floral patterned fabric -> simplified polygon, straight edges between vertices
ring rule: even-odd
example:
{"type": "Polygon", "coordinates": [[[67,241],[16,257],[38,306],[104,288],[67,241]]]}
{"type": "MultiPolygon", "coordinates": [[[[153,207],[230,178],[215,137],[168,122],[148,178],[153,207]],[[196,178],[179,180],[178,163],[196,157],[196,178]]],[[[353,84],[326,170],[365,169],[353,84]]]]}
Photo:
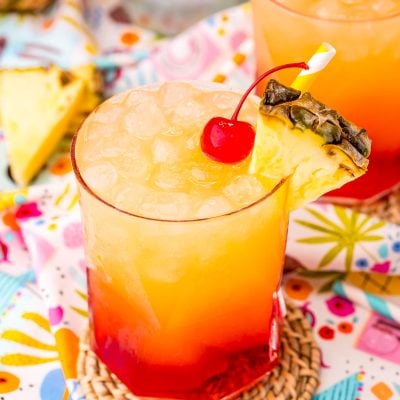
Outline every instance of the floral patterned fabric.
{"type": "MultiPolygon", "coordinates": [[[[0,400],[84,400],[77,380],[76,361],[80,336],[87,323],[87,300],[82,235],[76,189],[67,152],[69,143],[68,138],[63,142],[37,180],[27,189],[16,189],[7,174],[4,137],[0,135],[0,343],[0,400]]],[[[330,289],[333,282],[341,278],[358,287],[398,303],[400,298],[400,227],[329,204],[313,204],[291,214],[287,253],[288,270],[283,285],[285,296],[302,308],[313,328],[322,353],[321,384],[314,399],[335,400],[387,400],[400,398],[400,326],[393,322],[336,295],[330,289]]],[[[0,23],[0,34],[10,48],[3,50],[2,66],[21,62],[23,66],[46,63],[43,58],[24,58],[18,49],[33,29],[47,32],[40,45],[46,46],[59,20],[65,21],[63,10],[77,10],[67,35],[56,42],[59,47],[70,38],[90,45],[76,48],[76,59],[89,60],[104,70],[107,94],[118,92],[132,86],[161,79],[193,79],[216,80],[244,88],[251,80],[254,73],[251,32],[250,8],[247,4],[213,15],[182,34],[170,39],[161,38],[154,33],[134,26],[118,1],[104,0],[96,3],[89,1],[84,9],[72,0],[67,0],[42,17],[15,19],[12,23],[21,26],[17,39],[0,23]]],[[[71,67],[58,52],[57,62],[64,67],[71,67]]],[[[40,48],[30,45],[30,50],[40,48]]]]}

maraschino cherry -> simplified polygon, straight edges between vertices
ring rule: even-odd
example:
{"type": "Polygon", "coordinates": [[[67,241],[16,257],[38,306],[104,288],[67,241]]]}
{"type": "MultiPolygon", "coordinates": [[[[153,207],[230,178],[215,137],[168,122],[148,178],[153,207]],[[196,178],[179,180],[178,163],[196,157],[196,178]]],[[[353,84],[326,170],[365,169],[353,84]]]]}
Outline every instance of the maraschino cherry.
{"type": "Polygon", "coordinates": [[[258,83],[266,77],[277,71],[288,68],[296,68],[309,69],[308,65],[303,62],[286,64],[270,69],[257,78],[251,86],[247,90],[242,97],[231,118],[217,117],[210,119],[204,128],[201,137],[201,147],[203,151],[207,156],[215,161],[226,163],[237,163],[245,159],[253,149],[255,137],[255,131],[253,126],[248,122],[236,120],[245,100],[258,83]]]}

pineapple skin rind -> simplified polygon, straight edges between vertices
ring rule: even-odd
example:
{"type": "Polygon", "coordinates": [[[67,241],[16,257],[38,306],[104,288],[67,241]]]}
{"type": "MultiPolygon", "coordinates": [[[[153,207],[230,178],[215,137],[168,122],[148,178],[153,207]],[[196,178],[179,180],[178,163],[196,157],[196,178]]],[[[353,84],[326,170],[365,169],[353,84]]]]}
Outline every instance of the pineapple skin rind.
{"type": "Polygon", "coordinates": [[[371,149],[371,140],[368,138],[366,130],[345,119],[334,110],[317,100],[309,92],[302,92],[298,90],[284,86],[275,80],[270,80],[260,105],[260,112],[265,115],[273,115],[281,118],[286,121],[290,121],[293,127],[302,130],[308,129],[321,136],[326,144],[332,144],[341,147],[343,151],[351,158],[358,167],[366,170],[368,166],[368,159],[371,149]]]}
{"type": "Polygon", "coordinates": [[[365,130],[360,128],[343,118],[335,111],[314,99],[309,93],[304,93],[284,86],[275,81],[270,81],[261,103],[257,122],[255,143],[249,167],[250,173],[256,174],[274,182],[286,177],[290,177],[288,204],[290,211],[305,205],[330,191],[338,188],[364,174],[367,170],[368,160],[366,156],[370,154],[370,141],[365,130]]]}
{"type": "Polygon", "coordinates": [[[260,147],[260,151],[256,147],[254,151],[259,154],[253,154],[255,162],[250,164],[250,172],[262,176],[266,179],[277,182],[284,177],[290,177],[288,204],[290,211],[299,208],[317,199],[322,195],[347,183],[364,174],[365,170],[357,166],[342,148],[333,144],[324,144],[323,139],[309,129],[301,130],[292,126],[279,117],[260,115],[257,124],[257,134],[263,131],[263,136],[255,140],[264,142],[260,147]]]}

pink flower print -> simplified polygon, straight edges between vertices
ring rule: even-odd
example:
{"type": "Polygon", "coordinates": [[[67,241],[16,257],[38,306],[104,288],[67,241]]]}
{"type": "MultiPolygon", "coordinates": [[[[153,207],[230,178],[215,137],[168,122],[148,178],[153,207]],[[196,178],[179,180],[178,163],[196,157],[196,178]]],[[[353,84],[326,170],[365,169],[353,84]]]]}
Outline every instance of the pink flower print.
{"type": "Polygon", "coordinates": [[[390,261],[386,261],[382,263],[375,263],[371,269],[372,272],[383,273],[381,274],[386,274],[388,273],[390,269],[391,263],[390,261]]]}
{"type": "Polygon", "coordinates": [[[316,317],[314,312],[308,307],[310,303],[309,302],[305,302],[300,308],[301,310],[304,314],[311,327],[314,327],[316,323],[316,317]]]}
{"type": "Polygon", "coordinates": [[[325,325],[321,327],[320,328],[318,331],[319,336],[323,339],[327,340],[331,340],[334,339],[335,335],[335,331],[330,327],[326,325],[325,325]]]}
{"type": "Polygon", "coordinates": [[[248,35],[247,34],[244,30],[240,31],[240,30],[234,33],[233,33],[230,39],[230,45],[232,50],[236,50],[246,39],[248,35]]]}
{"type": "Polygon", "coordinates": [[[350,301],[339,296],[333,296],[333,297],[326,301],[327,306],[330,312],[335,315],[340,317],[344,317],[352,314],[356,311],[353,305],[350,301]]]}
{"type": "Polygon", "coordinates": [[[80,259],[82,260],[79,260],[78,264],[81,271],[85,273],[86,271],[86,261],[84,259],[80,259]]]}
{"type": "Polygon", "coordinates": [[[63,308],[60,306],[56,306],[58,307],[53,307],[49,308],[49,321],[52,326],[56,325],[60,323],[63,317],[64,313],[63,308]]]}
{"type": "Polygon", "coordinates": [[[375,354],[386,354],[395,352],[398,349],[399,345],[398,341],[395,335],[390,332],[384,332],[371,326],[363,335],[362,339],[363,343],[370,351],[375,354]]]}
{"type": "Polygon", "coordinates": [[[29,202],[31,203],[26,203],[20,206],[17,210],[15,215],[17,220],[21,220],[23,221],[32,218],[37,217],[42,215],[42,213],[38,207],[37,203],[33,202],[29,202]]]}
{"type": "Polygon", "coordinates": [[[35,270],[38,273],[45,267],[47,263],[53,255],[55,251],[55,247],[53,246],[51,242],[39,235],[35,232],[28,229],[24,230],[24,236],[28,245],[29,250],[32,256],[32,263],[35,270]]]}
{"type": "Polygon", "coordinates": [[[80,223],[72,223],[68,225],[64,229],[63,233],[63,237],[65,246],[69,248],[76,248],[82,246],[83,241],[83,237],[82,228],[80,223]]]}
{"type": "Polygon", "coordinates": [[[8,257],[9,250],[7,245],[3,242],[0,239],[0,262],[10,263],[10,261],[8,257]]]}

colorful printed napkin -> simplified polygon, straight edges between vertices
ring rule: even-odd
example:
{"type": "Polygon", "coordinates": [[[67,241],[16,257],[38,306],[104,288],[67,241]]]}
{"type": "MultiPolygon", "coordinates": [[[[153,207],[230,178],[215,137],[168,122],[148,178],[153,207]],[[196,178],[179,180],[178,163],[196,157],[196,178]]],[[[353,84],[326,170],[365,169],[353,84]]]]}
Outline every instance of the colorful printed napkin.
{"type": "Polygon", "coordinates": [[[46,13],[37,15],[12,13],[2,16],[0,27],[0,68],[17,68],[22,69],[30,67],[37,67],[55,64],[62,68],[67,69],[91,63],[93,57],[97,52],[93,35],[84,22],[83,13],[83,5],[81,0],[56,1],[53,7],[46,13]]]}
{"type": "MultiPolygon", "coordinates": [[[[6,399],[55,399],[67,396],[61,371],[63,371],[71,399],[82,399],[75,373],[79,339],[87,323],[87,309],[82,236],[76,190],[70,173],[64,184],[35,186],[27,190],[2,195],[0,242],[2,247],[1,280],[2,293],[7,290],[7,305],[2,304],[0,352],[0,374],[8,383],[0,384],[0,392],[7,393],[6,399]]],[[[322,352],[321,385],[316,399],[394,399],[399,395],[400,327],[392,322],[335,295],[327,287],[329,282],[340,277],[376,293],[383,293],[398,297],[400,293],[400,277],[394,274],[400,266],[400,227],[341,208],[323,204],[314,204],[292,214],[289,234],[288,251],[294,271],[285,277],[284,294],[301,307],[312,325],[322,352]],[[331,228],[330,234],[338,233],[344,238],[352,223],[360,228],[348,242],[330,240],[328,248],[317,246],[315,238],[329,237],[324,228],[328,221],[331,228]],[[366,279],[359,271],[374,271],[366,279]],[[330,251],[340,245],[340,250],[330,251]]]]}
{"type": "MultiPolygon", "coordinates": [[[[75,185],[67,153],[68,141],[64,141],[35,184],[25,190],[16,190],[6,173],[0,176],[0,315],[0,400],[84,400],[77,381],[76,360],[80,337],[87,323],[87,300],[81,226],[75,185]]],[[[314,204],[292,214],[288,242],[288,264],[293,270],[285,276],[284,289],[285,296],[303,309],[313,328],[322,353],[321,385],[314,399],[335,400],[387,400],[400,398],[400,326],[367,310],[337,296],[329,289],[333,281],[344,278],[349,282],[377,294],[384,294],[395,301],[400,299],[400,227],[341,208],[326,204],[314,204]]],[[[79,18],[78,26],[91,34],[82,36],[74,51],[90,59],[103,69],[106,78],[108,95],[132,86],[160,79],[194,79],[215,80],[245,88],[254,73],[254,63],[251,55],[250,7],[246,5],[227,10],[212,16],[177,37],[167,40],[131,24],[121,5],[115,1],[87,2],[83,15],[72,0],[67,0],[48,12],[49,18],[57,19],[67,7],[79,18]],[[97,49],[93,51],[80,44],[92,36],[97,49]]],[[[39,16],[36,20],[27,18],[13,22],[23,24],[27,32],[34,32],[47,16],[39,16]]],[[[16,50],[7,49],[13,56],[2,57],[1,63],[22,62],[16,50]]],[[[6,169],[4,138],[0,134],[0,167],[6,169]]],[[[60,46],[72,36],[67,32],[55,42],[60,46]]],[[[56,62],[67,67],[69,61],[61,55],[56,62]]]]}

